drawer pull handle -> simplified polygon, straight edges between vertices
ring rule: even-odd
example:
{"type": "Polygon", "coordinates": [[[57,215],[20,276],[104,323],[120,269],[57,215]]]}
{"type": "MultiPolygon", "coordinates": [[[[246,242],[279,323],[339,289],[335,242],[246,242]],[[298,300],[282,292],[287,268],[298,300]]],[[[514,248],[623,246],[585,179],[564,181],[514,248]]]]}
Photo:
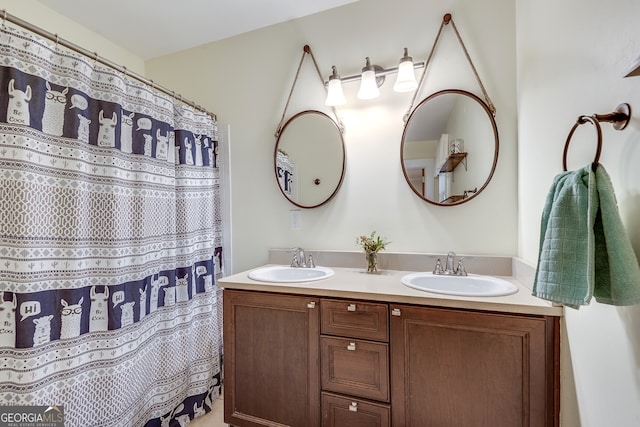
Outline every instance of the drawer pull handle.
{"type": "Polygon", "coordinates": [[[349,411],[357,412],[358,411],[357,406],[357,402],[351,402],[351,404],[349,406],[349,411]]]}
{"type": "Polygon", "coordinates": [[[391,313],[394,316],[401,316],[401,310],[398,308],[394,308],[391,313]]]}
{"type": "Polygon", "coordinates": [[[347,349],[347,350],[351,351],[355,351],[356,349],[356,344],[353,342],[352,342],[348,344],[347,349]]]}
{"type": "Polygon", "coordinates": [[[315,305],[316,303],[312,301],[313,302],[309,302],[307,305],[307,308],[311,309],[315,308],[315,305]]]}
{"type": "Polygon", "coordinates": [[[356,310],[356,305],[354,304],[349,304],[347,308],[348,311],[351,312],[355,312],[356,310]]]}

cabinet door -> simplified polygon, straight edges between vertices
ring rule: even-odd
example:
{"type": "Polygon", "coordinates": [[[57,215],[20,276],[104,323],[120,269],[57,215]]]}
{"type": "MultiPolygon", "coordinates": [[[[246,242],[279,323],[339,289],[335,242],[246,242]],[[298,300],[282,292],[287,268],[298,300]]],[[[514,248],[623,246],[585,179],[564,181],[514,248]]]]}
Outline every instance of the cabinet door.
{"type": "Polygon", "coordinates": [[[319,426],[320,420],[319,339],[319,300],[315,298],[242,291],[225,290],[223,295],[224,315],[224,390],[225,422],[237,426],[292,426],[296,427],[319,426]]]}
{"type": "Polygon", "coordinates": [[[534,317],[393,305],[391,320],[392,407],[393,425],[410,427],[485,426],[489,427],[553,426],[557,415],[554,396],[554,371],[557,359],[554,347],[557,322],[554,318],[534,317]]]}

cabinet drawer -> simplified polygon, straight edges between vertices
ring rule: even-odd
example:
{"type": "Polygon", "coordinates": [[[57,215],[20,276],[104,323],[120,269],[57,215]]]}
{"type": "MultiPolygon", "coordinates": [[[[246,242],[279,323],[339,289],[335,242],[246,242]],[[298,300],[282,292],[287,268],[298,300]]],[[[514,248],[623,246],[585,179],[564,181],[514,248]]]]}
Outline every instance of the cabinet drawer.
{"type": "Polygon", "coordinates": [[[321,330],[322,334],[344,336],[355,338],[388,342],[388,308],[386,304],[373,303],[357,301],[321,299],[321,330]]]}
{"type": "Polygon", "coordinates": [[[322,389],[387,402],[389,401],[389,377],[388,344],[382,343],[322,336],[321,341],[321,377],[322,389]]]}
{"type": "Polygon", "coordinates": [[[330,393],[322,393],[322,427],[390,427],[390,406],[332,394],[330,393]]]}

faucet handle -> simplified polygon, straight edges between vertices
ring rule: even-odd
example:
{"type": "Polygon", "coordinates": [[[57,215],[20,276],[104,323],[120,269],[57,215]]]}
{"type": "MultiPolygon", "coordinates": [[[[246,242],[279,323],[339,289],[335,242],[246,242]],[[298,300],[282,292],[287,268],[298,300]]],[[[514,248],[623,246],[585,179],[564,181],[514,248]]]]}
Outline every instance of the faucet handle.
{"type": "Polygon", "coordinates": [[[315,268],[316,266],[314,262],[313,258],[311,254],[308,255],[307,267],[310,268],[315,268]]]}
{"type": "Polygon", "coordinates": [[[294,267],[294,268],[299,266],[297,254],[294,253],[292,257],[292,259],[290,267],[294,267]]]}
{"type": "Polygon", "coordinates": [[[455,269],[455,274],[459,276],[466,276],[468,275],[464,266],[462,262],[462,259],[459,259],[456,270],[455,269]]]}
{"type": "Polygon", "coordinates": [[[433,274],[443,274],[443,269],[441,260],[438,258],[436,262],[436,264],[433,271],[433,274]]]}

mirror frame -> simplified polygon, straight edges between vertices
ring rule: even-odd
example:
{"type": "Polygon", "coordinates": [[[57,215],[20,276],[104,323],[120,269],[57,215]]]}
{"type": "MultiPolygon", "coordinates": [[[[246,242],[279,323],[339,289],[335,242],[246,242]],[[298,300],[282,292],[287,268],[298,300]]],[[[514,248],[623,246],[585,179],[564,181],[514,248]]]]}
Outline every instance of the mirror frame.
{"type": "Polygon", "coordinates": [[[287,120],[277,137],[273,157],[273,164],[277,187],[285,198],[287,200],[294,205],[301,208],[308,209],[319,207],[330,201],[337,193],[341,186],[344,179],[346,164],[346,147],[345,147],[343,134],[337,123],[327,114],[317,110],[303,110],[287,120]],[[277,155],[282,136],[289,125],[296,119],[307,114],[317,114],[327,119],[335,128],[340,140],[340,145],[342,149],[342,166],[339,180],[335,188],[327,198],[314,205],[303,205],[289,198],[283,189],[278,178],[277,161],[277,155]]]}
{"type": "Polygon", "coordinates": [[[400,158],[402,170],[406,181],[413,192],[423,200],[434,205],[441,206],[455,206],[463,204],[471,200],[480,194],[490,182],[496,169],[499,152],[499,138],[497,125],[493,114],[485,102],[477,96],[470,92],[460,89],[444,89],[436,92],[423,99],[413,110],[407,119],[403,132],[400,149],[400,158]],[[428,199],[417,190],[411,183],[409,176],[405,167],[404,156],[404,147],[407,130],[415,113],[425,104],[438,96],[447,94],[457,94],[467,96],[476,101],[482,107],[490,121],[494,134],[494,141],[495,139],[494,150],[493,163],[489,174],[483,185],[476,192],[464,199],[450,203],[443,203],[433,200],[428,199]]]}

